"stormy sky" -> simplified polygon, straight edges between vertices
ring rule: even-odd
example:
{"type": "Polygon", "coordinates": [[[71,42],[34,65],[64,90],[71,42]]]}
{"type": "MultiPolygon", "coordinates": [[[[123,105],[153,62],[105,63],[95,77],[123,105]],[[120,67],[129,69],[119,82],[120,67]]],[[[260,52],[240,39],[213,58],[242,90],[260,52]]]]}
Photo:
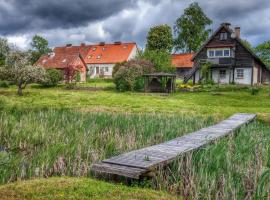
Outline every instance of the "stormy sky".
{"type": "MultiPolygon", "coordinates": [[[[48,40],[51,47],[62,45],[67,43],[78,44],[82,42],[89,43],[123,41],[135,41],[140,47],[144,47],[147,33],[150,27],[161,24],[168,24],[173,26],[177,17],[181,16],[185,8],[194,1],[188,0],[0,0],[0,36],[7,37],[10,42],[23,49],[28,49],[32,36],[36,34],[43,36],[48,40]]],[[[270,0],[198,0],[198,2],[205,12],[213,21],[212,29],[216,29],[219,24],[223,22],[230,22],[234,26],[241,26],[241,37],[250,41],[252,45],[256,45],[266,40],[270,39],[270,0]]]]}

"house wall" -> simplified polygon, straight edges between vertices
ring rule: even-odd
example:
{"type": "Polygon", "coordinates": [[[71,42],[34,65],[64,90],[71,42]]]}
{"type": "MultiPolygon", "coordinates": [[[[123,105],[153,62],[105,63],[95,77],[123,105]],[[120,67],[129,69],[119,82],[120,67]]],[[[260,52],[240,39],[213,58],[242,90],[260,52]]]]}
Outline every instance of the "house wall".
{"type": "Polygon", "coordinates": [[[270,84],[270,71],[264,68],[262,68],[262,84],[270,84]]]}
{"type": "Polygon", "coordinates": [[[222,68],[218,69],[214,68],[216,69],[212,69],[212,80],[215,82],[213,83],[229,84],[230,82],[230,78],[231,70],[227,68],[227,70],[226,68],[222,68]],[[226,70],[226,76],[225,78],[220,78],[220,70],[226,70]]]}
{"type": "Polygon", "coordinates": [[[108,67],[108,72],[105,72],[104,70],[104,77],[110,78],[111,76],[112,78],[112,73],[114,65],[116,64],[113,63],[109,63],[111,64],[87,64],[88,69],[89,69],[88,73],[88,77],[89,75],[91,79],[92,78],[99,77],[100,73],[101,75],[101,70],[107,67],[108,67]],[[97,66],[100,69],[98,70],[97,71],[97,66]]]}
{"type": "Polygon", "coordinates": [[[253,67],[253,84],[259,84],[260,83],[259,76],[259,69],[260,67],[259,66],[255,64],[253,67]]]}
{"type": "Polygon", "coordinates": [[[138,50],[136,46],[134,46],[128,58],[128,60],[130,60],[136,57],[136,56],[138,52],[138,50]]]}
{"type": "Polygon", "coordinates": [[[235,76],[234,77],[234,81],[236,84],[240,84],[251,85],[252,83],[252,67],[246,68],[247,67],[242,67],[240,68],[235,68],[234,71],[235,76]],[[244,78],[239,79],[238,77],[237,79],[237,69],[243,69],[244,71],[244,78]]]}

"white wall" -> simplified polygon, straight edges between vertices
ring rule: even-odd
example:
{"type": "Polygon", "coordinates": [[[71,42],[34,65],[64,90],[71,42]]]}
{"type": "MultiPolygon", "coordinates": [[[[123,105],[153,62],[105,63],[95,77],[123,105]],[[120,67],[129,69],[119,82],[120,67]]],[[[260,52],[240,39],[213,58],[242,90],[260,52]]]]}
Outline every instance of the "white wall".
{"type": "Polygon", "coordinates": [[[100,73],[102,68],[108,67],[108,72],[104,72],[104,76],[106,77],[110,77],[112,76],[112,72],[113,70],[114,64],[87,64],[88,70],[89,68],[88,75],[89,76],[91,77],[89,78],[99,77],[99,75],[97,73],[96,68],[99,67],[99,73],[100,73]]]}
{"type": "Polygon", "coordinates": [[[230,82],[230,74],[231,72],[230,71],[232,70],[224,68],[219,68],[221,69],[212,69],[212,80],[215,82],[213,83],[229,84],[230,82]],[[220,78],[220,70],[226,70],[226,77],[224,78],[220,78]]]}
{"type": "Polygon", "coordinates": [[[131,52],[128,58],[128,60],[130,60],[136,57],[136,56],[138,52],[137,46],[134,46],[134,47],[131,52]]]}
{"type": "Polygon", "coordinates": [[[234,78],[234,82],[237,84],[249,84],[250,86],[251,82],[252,72],[252,68],[235,68],[234,74],[235,72],[234,78]],[[237,78],[237,69],[244,69],[244,78],[240,79],[237,78]]]}

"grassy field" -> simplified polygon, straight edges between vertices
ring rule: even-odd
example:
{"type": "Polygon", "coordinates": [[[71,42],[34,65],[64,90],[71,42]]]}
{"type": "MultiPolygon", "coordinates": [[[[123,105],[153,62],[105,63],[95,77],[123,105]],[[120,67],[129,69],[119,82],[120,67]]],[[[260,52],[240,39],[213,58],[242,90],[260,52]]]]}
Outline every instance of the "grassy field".
{"type": "MultiPolygon", "coordinates": [[[[63,85],[53,88],[41,88],[35,84],[25,89],[25,95],[21,97],[16,96],[16,88],[12,86],[8,88],[0,88],[0,182],[5,183],[23,179],[57,176],[91,176],[90,172],[91,164],[107,157],[131,150],[158,143],[174,138],[212,124],[237,112],[254,113],[258,114],[258,121],[240,130],[236,136],[224,139],[195,152],[181,157],[158,176],[155,180],[146,184],[152,188],[165,191],[191,199],[237,199],[264,198],[270,193],[268,185],[270,181],[270,148],[270,87],[261,87],[258,95],[251,95],[250,88],[241,86],[222,86],[210,88],[205,88],[200,92],[178,92],[170,95],[158,94],[133,93],[129,92],[122,93],[116,92],[111,81],[94,80],[85,84],[79,84],[77,90],[67,90],[63,85]]],[[[0,193],[10,187],[10,191],[22,193],[20,189],[25,182],[1,187],[0,193]]],[[[35,190],[29,189],[28,194],[36,198],[35,190]]],[[[56,192],[62,192],[62,188],[55,188],[56,192]]],[[[149,195],[147,198],[141,197],[136,199],[151,199],[149,195]]],[[[46,190],[39,195],[48,195],[46,190]]],[[[47,184],[45,180],[41,180],[40,184],[47,184]]],[[[88,194],[79,194],[83,197],[88,194]]]]}
{"type": "Polygon", "coordinates": [[[2,186],[0,186],[0,196],[1,200],[60,200],[64,200],[68,199],[77,200],[84,200],[88,199],[99,200],[108,200],[106,199],[115,200],[123,199],[134,200],[173,200],[177,198],[163,192],[159,192],[152,190],[133,187],[129,187],[120,185],[116,185],[90,179],[80,178],[82,179],[72,178],[51,178],[49,179],[43,179],[27,181],[19,182],[2,186]]]}
{"type": "MultiPolygon", "coordinates": [[[[102,91],[72,90],[67,90],[62,87],[41,89],[42,88],[30,88],[26,89],[24,97],[17,98],[15,87],[7,88],[9,89],[0,88],[0,103],[6,106],[16,107],[20,109],[29,108],[29,104],[33,108],[70,108],[86,112],[98,112],[102,111],[107,112],[160,113],[184,113],[206,115],[213,115],[219,120],[229,116],[237,112],[256,113],[263,119],[270,122],[270,87],[263,87],[258,95],[251,95],[249,89],[241,87],[233,86],[228,88],[224,87],[208,92],[177,92],[176,94],[164,95],[156,94],[134,93],[128,92],[122,93],[116,92],[112,87],[108,90],[102,91]]],[[[112,84],[106,82],[104,84],[112,84]]],[[[81,87],[85,87],[84,83],[81,87]]],[[[101,87],[103,83],[99,83],[101,85],[101,87]]]]}

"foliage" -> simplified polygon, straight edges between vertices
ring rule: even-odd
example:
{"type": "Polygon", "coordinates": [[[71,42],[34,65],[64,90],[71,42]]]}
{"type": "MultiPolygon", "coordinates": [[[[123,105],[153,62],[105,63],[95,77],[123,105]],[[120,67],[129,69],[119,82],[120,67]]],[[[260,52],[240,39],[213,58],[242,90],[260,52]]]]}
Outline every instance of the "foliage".
{"type": "Polygon", "coordinates": [[[186,199],[201,199],[201,197],[208,197],[205,199],[255,199],[267,199],[270,193],[269,183],[270,177],[270,171],[266,169],[270,157],[269,144],[270,140],[269,129],[269,125],[256,121],[241,128],[239,132],[233,136],[224,138],[195,152],[191,152],[179,157],[179,160],[174,162],[167,171],[161,172],[154,181],[156,188],[168,190],[171,193],[176,193],[182,195],[186,199]]]}
{"type": "Polygon", "coordinates": [[[64,79],[67,84],[75,82],[76,83],[78,78],[77,77],[78,75],[77,74],[78,70],[74,67],[72,65],[68,65],[65,69],[64,67],[64,79]]]}
{"type": "Polygon", "coordinates": [[[0,147],[5,147],[5,152],[0,152],[0,183],[5,183],[22,179],[29,179],[33,177],[68,176],[85,177],[90,175],[91,165],[105,158],[121,153],[151,145],[172,139],[187,133],[212,124],[212,118],[193,115],[177,114],[173,115],[153,114],[108,113],[86,112],[76,112],[75,110],[63,109],[54,109],[32,110],[31,108],[20,110],[16,108],[9,109],[6,107],[0,114],[0,147]]]}
{"type": "Polygon", "coordinates": [[[4,81],[0,81],[0,88],[8,88],[9,86],[8,82],[4,81]]]}
{"type": "Polygon", "coordinates": [[[249,41],[242,39],[241,38],[241,43],[248,49],[252,51],[254,51],[254,49],[249,41]]]}
{"type": "Polygon", "coordinates": [[[8,43],[7,39],[3,38],[0,38],[0,67],[5,65],[5,60],[7,55],[10,51],[10,47],[8,43]]]}
{"type": "Polygon", "coordinates": [[[107,183],[103,181],[99,181],[94,179],[86,178],[54,177],[56,178],[42,179],[37,179],[23,182],[23,181],[1,186],[0,187],[1,200],[38,200],[42,199],[55,200],[64,200],[68,199],[77,200],[89,200],[93,199],[98,200],[105,200],[109,199],[114,200],[126,199],[135,200],[176,200],[177,198],[164,192],[147,189],[136,187],[129,187],[124,185],[118,184],[107,183]]]}
{"type": "Polygon", "coordinates": [[[211,66],[212,66],[211,62],[207,62],[203,64],[202,65],[202,66],[200,70],[201,70],[201,74],[203,78],[203,82],[206,83],[212,82],[211,81],[211,66]]]}
{"type": "Polygon", "coordinates": [[[40,84],[46,87],[50,87],[55,86],[62,80],[63,80],[63,75],[59,70],[55,69],[47,69],[46,72],[44,79],[40,82],[40,84]]]}
{"type": "Polygon", "coordinates": [[[152,63],[154,64],[155,71],[160,72],[173,72],[175,71],[175,67],[172,66],[171,55],[170,53],[163,51],[155,51],[145,50],[145,52],[139,55],[139,58],[143,59],[148,60],[152,63]]]}
{"type": "Polygon", "coordinates": [[[123,65],[119,67],[118,71],[114,74],[114,82],[118,91],[139,91],[143,89],[144,85],[144,80],[143,75],[147,73],[150,73],[154,71],[154,67],[152,63],[146,60],[140,59],[134,59],[124,63],[123,64],[123,65]]]}
{"type": "Polygon", "coordinates": [[[255,48],[255,50],[257,54],[260,58],[268,67],[270,70],[270,40],[267,41],[259,45],[255,48]]]}
{"type": "Polygon", "coordinates": [[[148,32],[147,39],[146,49],[150,51],[164,51],[170,53],[171,53],[173,46],[173,39],[171,27],[165,24],[166,25],[161,25],[150,28],[150,31],[148,32]]]}
{"type": "Polygon", "coordinates": [[[115,64],[113,68],[112,75],[113,79],[114,77],[116,72],[118,71],[120,67],[125,65],[126,63],[126,61],[122,62],[120,62],[115,64]]]}
{"type": "Polygon", "coordinates": [[[52,51],[48,46],[48,41],[42,37],[38,35],[36,35],[32,38],[31,47],[32,47],[31,52],[32,56],[31,59],[31,63],[33,64],[37,62],[38,60],[42,55],[50,53],[52,51]]]}
{"type": "Polygon", "coordinates": [[[257,95],[259,93],[260,89],[257,87],[251,87],[250,90],[251,95],[257,95]]]}
{"type": "Polygon", "coordinates": [[[18,52],[12,52],[7,55],[6,60],[6,66],[2,68],[0,68],[0,79],[8,81],[10,81],[18,86],[18,89],[17,94],[21,96],[23,95],[23,89],[25,89],[28,84],[36,82],[39,82],[43,80],[45,76],[45,71],[43,68],[39,67],[34,67],[29,64],[29,55],[25,53],[16,51],[18,52]]]}
{"type": "Polygon", "coordinates": [[[207,39],[211,30],[206,28],[208,26],[212,24],[212,20],[209,19],[203,11],[202,9],[197,2],[190,4],[189,7],[184,10],[184,14],[176,20],[175,26],[174,27],[174,31],[176,35],[175,42],[174,40],[176,50],[180,50],[184,52],[194,52],[198,51],[201,46],[207,39]]]}

